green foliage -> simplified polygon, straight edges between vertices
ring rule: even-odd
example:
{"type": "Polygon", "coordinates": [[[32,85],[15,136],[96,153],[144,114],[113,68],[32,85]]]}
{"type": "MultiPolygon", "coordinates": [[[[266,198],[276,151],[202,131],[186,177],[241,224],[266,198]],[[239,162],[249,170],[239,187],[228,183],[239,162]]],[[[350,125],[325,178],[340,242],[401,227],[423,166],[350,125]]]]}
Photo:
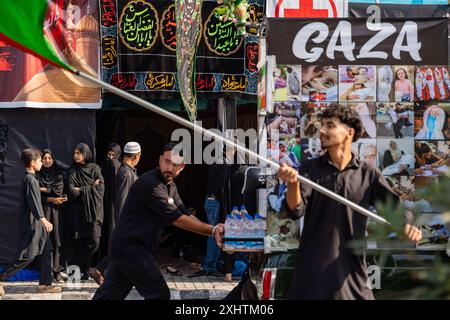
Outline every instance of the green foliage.
{"type": "MultiPolygon", "coordinates": [[[[417,252],[413,251],[408,259],[415,262],[417,267],[412,270],[408,271],[408,276],[403,280],[411,282],[408,284],[404,284],[406,289],[400,293],[403,299],[450,299],[450,259],[446,257],[445,252],[437,256],[431,268],[422,261],[417,252]],[[414,283],[413,287],[410,283],[414,283]]],[[[379,224],[371,224],[369,232],[370,238],[378,241],[387,239],[390,232],[397,232],[398,235],[403,234],[402,225],[405,221],[404,210],[401,206],[396,206],[392,200],[382,204],[378,204],[377,209],[378,213],[392,223],[391,227],[379,224]]],[[[441,215],[448,229],[450,225],[450,179],[444,177],[440,179],[436,178],[423,190],[416,192],[416,199],[426,199],[447,212],[441,215]]],[[[415,211],[414,215],[416,219],[419,213],[415,211]]]]}

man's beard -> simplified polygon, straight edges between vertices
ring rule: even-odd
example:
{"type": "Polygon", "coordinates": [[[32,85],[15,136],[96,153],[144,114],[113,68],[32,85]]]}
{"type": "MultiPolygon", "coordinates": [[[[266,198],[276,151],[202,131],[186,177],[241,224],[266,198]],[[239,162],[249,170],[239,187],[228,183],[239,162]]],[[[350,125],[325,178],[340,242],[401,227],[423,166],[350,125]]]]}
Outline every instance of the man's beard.
{"type": "Polygon", "coordinates": [[[168,182],[172,181],[175,177],[171,172],[163,172],[163,175],[167,182],[168,182]]]}

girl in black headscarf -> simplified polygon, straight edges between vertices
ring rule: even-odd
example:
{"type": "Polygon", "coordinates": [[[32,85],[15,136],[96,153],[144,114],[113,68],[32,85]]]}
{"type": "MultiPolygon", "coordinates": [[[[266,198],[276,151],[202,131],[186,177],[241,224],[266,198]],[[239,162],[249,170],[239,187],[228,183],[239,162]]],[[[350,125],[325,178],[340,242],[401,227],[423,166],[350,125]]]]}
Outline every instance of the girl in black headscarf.
{"type": "Polygon", "coordinates": [[[100,167],[92,162],[93,158],[89,146],[84,143],[78,143],[75,147],[73,153],[74,162],[69,170],[66,187],[70,203],[69,206],[69,224],[70,236],[73,240],[72,255],[71,264],[78,265],[83,273],[82,280],[88,280],[88,276],[87,271],[89,267],[90,260],[99,247],[101,232],[101,226],[103,222],[103,210],[104,180],[102,176],[100,167]]]}
{"type": "Polygon", "coordinates": [[[64,176],[65,168],[56,163],[53,152],[46,148],[42,153],[42,161],[43,165],[37,176],[41,193],[42,204],[45,216],[48,221],[53,224],[53,229],[49,236],[53,246],[53,271],[55,279],[58,283],[62,281],[60,274],[61,270],[61,260],[62,238],[63,240],[61,221],[62,223],[61,210],[61,205],[68,199],[63,197],[64,181],[64,176]]]}

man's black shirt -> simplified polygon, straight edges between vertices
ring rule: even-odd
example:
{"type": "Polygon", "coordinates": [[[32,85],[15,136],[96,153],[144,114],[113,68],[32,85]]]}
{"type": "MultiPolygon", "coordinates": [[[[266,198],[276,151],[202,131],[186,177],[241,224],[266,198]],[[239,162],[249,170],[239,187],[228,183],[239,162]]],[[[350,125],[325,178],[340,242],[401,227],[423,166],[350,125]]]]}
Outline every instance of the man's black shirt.
{"type": "Polygon", "coordinates": [[[187,211],[180,198],[174,181],[168,184],[162,175],[158,167],[145,173],[134,183],[128,196],[120,216],[119,222],[114,232],[111,247],[111,251],[113,258],[117,260],[138,261],[141,255],[142,249],[153,254],[158,245],[159,239],[164,227],[178,218],[187,211]]]}
{"type": "MultiPolygon", "coordinates": [[[[288,214],[293,218],[298,218],[304,215],[304,226],[300,240],[299,255],[292,285],[287,295],[287,299],[373,299],[373,294],[367,286],[367,277],[366,263],[364,257],[355,255],[349,247],[350,241],[364,238],[367,221],[367,217],[326,196],[302,182],[301,191],[303,203],[290,211],[285,200],[285,204],[288,214]]],[[[327,153],[319,158],[303,162],[299,171],[301,175],[352,201],[366,208],[372,205],[377,201],[383,201],[390,195],[396,197],[391,190],[387,182],[378,169],[365,162],[359,161],[354,154],[352,160],[344,170],[340,172],[331,162],[327,153]]]]}

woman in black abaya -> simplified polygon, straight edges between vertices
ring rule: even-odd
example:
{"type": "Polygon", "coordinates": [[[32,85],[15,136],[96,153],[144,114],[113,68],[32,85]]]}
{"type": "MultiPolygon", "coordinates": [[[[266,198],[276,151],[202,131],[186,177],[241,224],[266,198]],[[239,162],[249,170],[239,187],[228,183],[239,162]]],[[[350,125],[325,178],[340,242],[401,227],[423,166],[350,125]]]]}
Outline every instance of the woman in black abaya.
{"type": "Polygon", "coordinates": [[[87,271],[90,265],[90,261],[99,246],[101,235],[101,226],[103,222],[103,210],[104,180],[102,176],[100,167],[92,162],[93,158],[89,146],[84,143],[78,143],[75,147],[73,153],[74,162],[69,171],[66,186],[67,192],[69,199],[69,224],[68,228],[72,242],[72,251],[70,264],[78,265],[82,273],[82,280],[86,280],[89,278],[87,271]]]}
{"type": "Polygon", "coordinates": [[[62,225],[61,206],[67,199],[63,198],[64,178],[65,168],[56,163],[52,150],[46,149],[42,153],[42,161],[43,165],[37,176],[41,193],[42,204],[45,216],[48,221],[53,224],[53,229],[49,236],[53,246],[53,271],[55,279],[58,283],[62,281],[60,274],[59,274],[62,270],[61,263],[62,241],[62,225]]]}
{"type": "MultiPolygon", "coordinates": [[[[108,245],[109,239],[115,227],[116,222],[114,219],[114,208],[116,189],[116,176],[121,164],[119,160],[121,153],[121,149],[119,145],[115,143],[109,143],[106,150],[105,162],[102,164],[102,174],[105,182],[104,197],[103,201],[104,205],[104,219],[102,227],[102,236],[100,248],[100,258],[108,255],[108,245]]],[[[108,266],[104,266],[105,270],[108,266]]]]}

